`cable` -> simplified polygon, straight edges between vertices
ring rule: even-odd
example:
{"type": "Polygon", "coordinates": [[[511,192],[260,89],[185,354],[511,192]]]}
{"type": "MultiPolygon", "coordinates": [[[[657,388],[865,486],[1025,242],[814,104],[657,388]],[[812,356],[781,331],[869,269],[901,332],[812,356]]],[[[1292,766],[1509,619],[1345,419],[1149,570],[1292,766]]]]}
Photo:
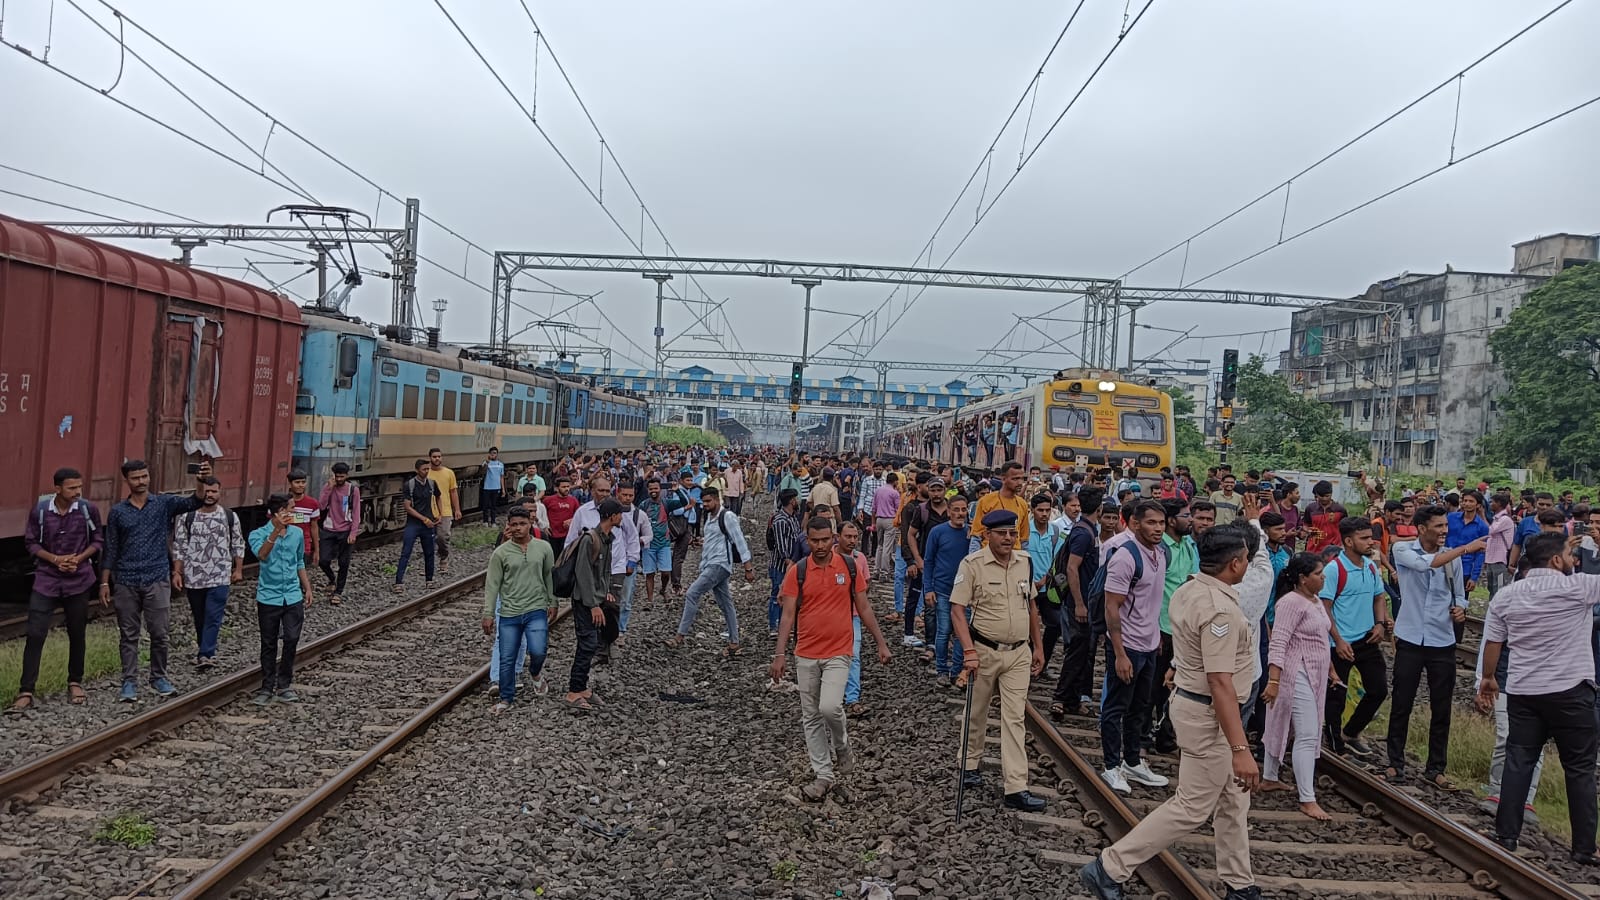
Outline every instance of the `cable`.
{"type": "MultiPolygon", "coordinates": [[[[933,244],[980,173],[986,171],[999,142],[1029,96],[1037,97],[1037,87],[1045,69],[1076,19],[1085,2],[1080,0],[1041,61],[1034,74],[1020,94],[986,150],[939,222],[910,265],[917,266],[925,256],[931,259],[933,244]]],[[[894,294],[907,285],[903,283],[894,288],[867,317],[874,318],[887,306],[894,294]]],[[[833,344],[846,333],[855,328],[866,328],[863,320],[818,348],[818,352],[833,344]]],[[[1029,116],[1030,123],[1033,109],[1030,105],[1029,116]]],[[[1019,153],[1019,169],[1023,163],[1019,153]]]]}
{"type": "MultiPolygon", "coordinates": [[[[977,229],[1020,175],[1028,163],[1032,160],[1121,46],[1127,37],[1140,23],[1155,0],[1147,0],[1131,22],[1124,28],[1115,41],[1037,142],[1002,185],[988,205],[981,210],[972,225],[939,264],[941,268],[950,261],[977,229]]],[[[869,345],[868,352],[874,351],[883,338],[889,334],[927,290],[930,285],[924,285],[902,308],[883,331],[869,345]]],[[[833,343],[837,337],[822,346],[833,343]]]]}
{"type": "Polygon", "coordinates": [[[1328,162],[1435,94],[1464,78],[1466,74],[1496,55],[1539,25],[1570,4],[1573,0],[1564,0],[1550,10],[1456,72],[1333,150],[1238,208],[1119,276],[1119,280],[1123,280],[1197,239],[1282,190],[1286,190],[1291,184],[1328,162]]]}

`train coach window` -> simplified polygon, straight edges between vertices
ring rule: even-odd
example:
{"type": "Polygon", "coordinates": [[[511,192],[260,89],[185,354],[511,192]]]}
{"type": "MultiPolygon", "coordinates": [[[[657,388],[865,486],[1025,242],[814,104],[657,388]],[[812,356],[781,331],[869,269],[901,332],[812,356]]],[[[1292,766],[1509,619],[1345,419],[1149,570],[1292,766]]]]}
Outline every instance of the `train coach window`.
{"type": "Polygon", "coordinates": [[[1161,443],[1165,441],[1165,420],[1160,414],[1141,412],[1125,412],[1121,414],[1120,424],[1121,440],[1131,443],[1161,443]]]}
{"type": "Polygon", "coordinates": [[[386,360],[381,363],[380,370],[382,375],[391,377],[395,377],[399,375],[399,367],[397,362],[390,360],[386,360]]]}
{"type": "Polygon", "coordinates": [[[398,387],[395,383],[389,382],[380,383],[379,391],[378,416],[391,418],[396,416],[398,387]]]}
{"type": "Polygon", "coordinates": [[[536,395],[535,388],[532,385],[526,386],[526,396],[529,398],[534,398],[536,395]]]}
{"type": "Polygon", "coordinates": [[[488,404],[488,397],[481,395],[477,395],[475,399],[476,403],[474,413],[474,421],[479,422],[487,422],[488,404]]]}
{"type": "Polygon", "coordinates": [[[438,388],[429,387],[424,389],[423,396],[423,419],[434,421],[439,420],[439,400],[440,392],[438,388]]]}
{"type": "Polygon", "coordinates": [[[1049,433],[1054,436],[1087,438],[1092,436],[1092,415],[1090,410],[1072,407],[1053,406],[1049,408],[1048,425],[1049,433]]]}
{"type": "Polygon", "coordinates": [[[489,410],[488,421],[497,423],[501,421],[501,401],[499,396],[489,397],[489,410]]]}
{"type": "Polygon", "coordinates": [[[469,389],[473,387],[473,378],[468,375],[462,375],[462,387],[469,389]]]}
{"type": "Polygon", "coordinates": [[[515,386],[510,383],[503,384],[502,393],[508,395],[513,393],[514,387],[515,386]]]}
{"type": "Polygon", "coordinates": [[[514,412],[513,422],[516,424],[526,424],[525,411],[525,401],[519,399],[514,402],[514,412]]]}
{"type": "Polygon", "coordinates": [[[428,368],[425,372],[425,381],[429,383],[440,383],[440,373],[438,369],[432,368],[428,368]]]}
{"type": "Polygon", "coordinates": [[[456,392],[449,390],[442,390],[441,395],[441,405],[440,420],[445,421],[455,421],[457,417],[456,414],[456,392]]]}
{"type": "Polygon", "coordinates": [[[338,352],[339,376],[347,381],[354,378],[359,369],[359,348],[358,341],[352,337],[340,338],[338,352]]]}
{"type": "Polygon", "coordinates": [[[419,406],[419,388],[415,385],[405,385],[403,389],[401,417],[411,419],[418,418],[419,406]]]}

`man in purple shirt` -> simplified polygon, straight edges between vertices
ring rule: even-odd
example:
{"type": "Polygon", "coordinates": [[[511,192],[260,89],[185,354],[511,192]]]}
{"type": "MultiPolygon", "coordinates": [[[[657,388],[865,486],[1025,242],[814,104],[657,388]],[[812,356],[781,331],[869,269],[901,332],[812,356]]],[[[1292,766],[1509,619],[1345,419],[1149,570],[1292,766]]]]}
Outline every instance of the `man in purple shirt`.
{"type": "Polygon", "coordinates": [[[97,577],[89,561],[103,550],[103,530],[98,510],[83,497],[83,475],[74,468],[60,468],[54,474],[55,495],[39,502],[24,524],[25,549],[36,561],[33,587],[29,599],[28,620],[19,692],[11,711],[22,712],[38,705],[33,697],[43,649],[55,608],[59,605],[63,609],[69,640],[68,676],[70,701],[81,705],[87,697],[82,685],[85,665],[87,608],[97,577]]]}
{"type": "Polygon", "coordinates": [[[1491,522],[1488,531],[1488,542],[1484,557],[1484,575],[1491,600],[1510,579],[1508,561],[1516,530],[1516,523],[1511,514],[1511,497],[1509,493],[1500,492],[1494,495],[1489,501],[1491,522]]]}
{"type": "MultiPolygon", "coordinates": [[[[1484,630],[1483,666],[1477,702],[1480,711],[1492,711],[1499,688],[1495,675],[1502,649],[1508,644],[1515,646],[1504,687],[1509,725],[1501,797],[1523,798],[1531,787],[1533,771],[1547,739],[1554,739],[1564,770],[1572,837],[1570,860],[1584,866],[1600,866],[1596,850],[1597,807],[1596,794],[1596,758],[1600,727],[1595,715],[1595,670],[1588,639],[1594,609],[1600,605],[1600,575],[1574,574],[1573,552],[1581,538],[1546,532],[1529,538],[1524,549],[1530,568],[1525,578],[1504,587],[1488,608],[1484,630]]],[[[1495,824],[1497,843],[1515,851],[1524,819],[1524,805],[1513,801],[1498,805],[1495,824]]]]}
{"type": "Polygon", "coordinates": [[[1138,503],[1129,522],[1128,539],[1107,542],[1102,552],[1107,649],[1100,726],[1105,768],[1100,777],[1114,790],[1130,794],[1129,781],[1153,787],[1166,786],[1168,779],[1151,771],[1142,758],[1142,741],[1152,722],[1154,685],[1160,676],[1156,664],[1160,646],[1159,622],[1165,582],[1166,555],[1161,541],[1166,529],[1166,512],[1160,502],[1151,500],[1138,503]]]}

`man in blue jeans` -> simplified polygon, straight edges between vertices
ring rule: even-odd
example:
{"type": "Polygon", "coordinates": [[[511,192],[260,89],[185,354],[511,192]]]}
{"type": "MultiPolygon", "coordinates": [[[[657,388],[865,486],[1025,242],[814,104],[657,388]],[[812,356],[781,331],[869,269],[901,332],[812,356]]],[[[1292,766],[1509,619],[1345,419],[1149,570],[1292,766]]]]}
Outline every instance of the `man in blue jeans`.
{"type": "Polygon", "coordinates": [[[552,581],[554,554],[548,542],[532,539],[529,512],[521,506],[508,509],[506,529],[510,538],[494,550],[487,567],[482,625],[485,635],[497,636],[499,701],[491,711],[497,715],[509,710],[516,694],[516,668],[520,651],[525,648],[528,655],[528,668],[536,696],[548,693],[548,685],[542,674],[548,645],[549,616],[556,603],[552,581]]]}
{"type": "Polygon", "coordinates": [[[771,584],[768,611],[769,637],[775,637],[781,616],[781,605],[778,600],[779,591],[788,568],[808,551],[798,517],[798,492],[791,488],[780,491],[777,498],[777,507],[771,523],[773,546],[769,547],[769,576],[771,584]]]}
{"type": "Polygon", "coordinates": [[[1166,529],[1166,511],[1159,501],[1141,501],[1135,509],[1125,538],[1108,540],[1102,550],[1106,636],[1106,671],[1100,715],[1100,727],[1105,769],[1100,778],[1120,793],[1131,793],[1129,781],[1153,787],[1166,787],[1169,779],[1153,772],[1142,759],[1142,742],[1151,725],[1160,641],[1159,624],[1167,560],[1161,541],[1166,529]]]}
{"type": "Polygon", "coordinates": [[[219,505],[220,483],[212,475],[200,478],[201,507],[178,517],[172,544],[173,588],[187,593],[197,638],[196,668],[203,669],[213,666],[220,630],[227,606],[229,586],[242,581],[245,545],[239,520],[235,513],[219,505]]]}
{"type": "Polygon", "coordinates": [[[415,463],[415,477],[407,481],[402,493],[406,517],[402,547],[396,571],[394,593],[404,593],[404,579],[416,541],[421,540],[425,569],[425,583],[431,586],[435,573],[435,527],[439,521],[433,517],[434,503],[440,492],[434,481],[427,476],[432,464],[426,459],[418,459],[415,463]]]}
{"type": "MultiPolygon", "coordinates": [[[[844,700],[848,713],[858,716],[866,715],[868,709],[860,703],[861,684],[861,665],[860,660],[862,625],[859,614],[853,614],[853,637],[851,662],[847,678],[844,700]]],[[[858,550],[861,538],[860,528],[855,522],[847,520],[839,526],[836,548],[839,554],[847,558],[854,558],[858,566],[862,584],[870,584],[870,568],[865,555],[858,550]]]]}
{"type": "Polygon", "coordinates": [[[924,568],[925,604],[935,617],[936,625],[933,644],[936,684],[941,687],[952,687],[962,665],[961,653],[951,653],[953,637],[950,596],[959,564],[967,554],[970,532],[967,526],[968,499],[960,493],[948,500],[948,522],[930,528],[923,552],[924,568]]]}

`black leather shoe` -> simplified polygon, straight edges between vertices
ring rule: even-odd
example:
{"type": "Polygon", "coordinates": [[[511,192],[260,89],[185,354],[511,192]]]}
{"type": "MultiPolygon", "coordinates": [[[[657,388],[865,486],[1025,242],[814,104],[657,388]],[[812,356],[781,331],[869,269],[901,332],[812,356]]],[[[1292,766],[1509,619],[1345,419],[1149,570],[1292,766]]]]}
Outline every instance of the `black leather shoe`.
{"type": "Polygon", "coordinates": [[[1260,889],[1255,885],[1242,888],[1230,888],[1225,896],[1225,900],[1261,900],[1262,896],[1260,889]]]}
{"type": "Polygon", "coordinates": [[[962,778],[962,786],[967,789],[982,788],[984,780],[979,770],[976,769],[964,770],[962,778]]]}
{"type": "Polygon", "coordinates": [[[1081,883],[1091,896],[1104,900],[1123,900],[1125,895],[1121,884],[1112,880],[1104,869],[1101,861],[1099,857],[1079,870],[1079,878],[1081,883]]]}
{"type": "Polygon", "coordinates": [[[1569,858],[1573,863],[1585,866],[1600,866],[1600,855],[1592,854],[1570,853],[1569,858]]]}
{"type": "Polygon", "coordinates": [[[1501,838],[1497,836],[1492,838],[1494,842],[1508,852],[1516,852],[1518,848],[1518,841],[1514,838],[1501,838]]]}
{"type": "Polygon", "coordinates": [[[1038,812],[1046,808],[1046,801],[1042,798],[1036,797],[1026,790],[1005,795],[1004,804],[1007,808],[1017,809],[1029,812],[1038,812]]]}

